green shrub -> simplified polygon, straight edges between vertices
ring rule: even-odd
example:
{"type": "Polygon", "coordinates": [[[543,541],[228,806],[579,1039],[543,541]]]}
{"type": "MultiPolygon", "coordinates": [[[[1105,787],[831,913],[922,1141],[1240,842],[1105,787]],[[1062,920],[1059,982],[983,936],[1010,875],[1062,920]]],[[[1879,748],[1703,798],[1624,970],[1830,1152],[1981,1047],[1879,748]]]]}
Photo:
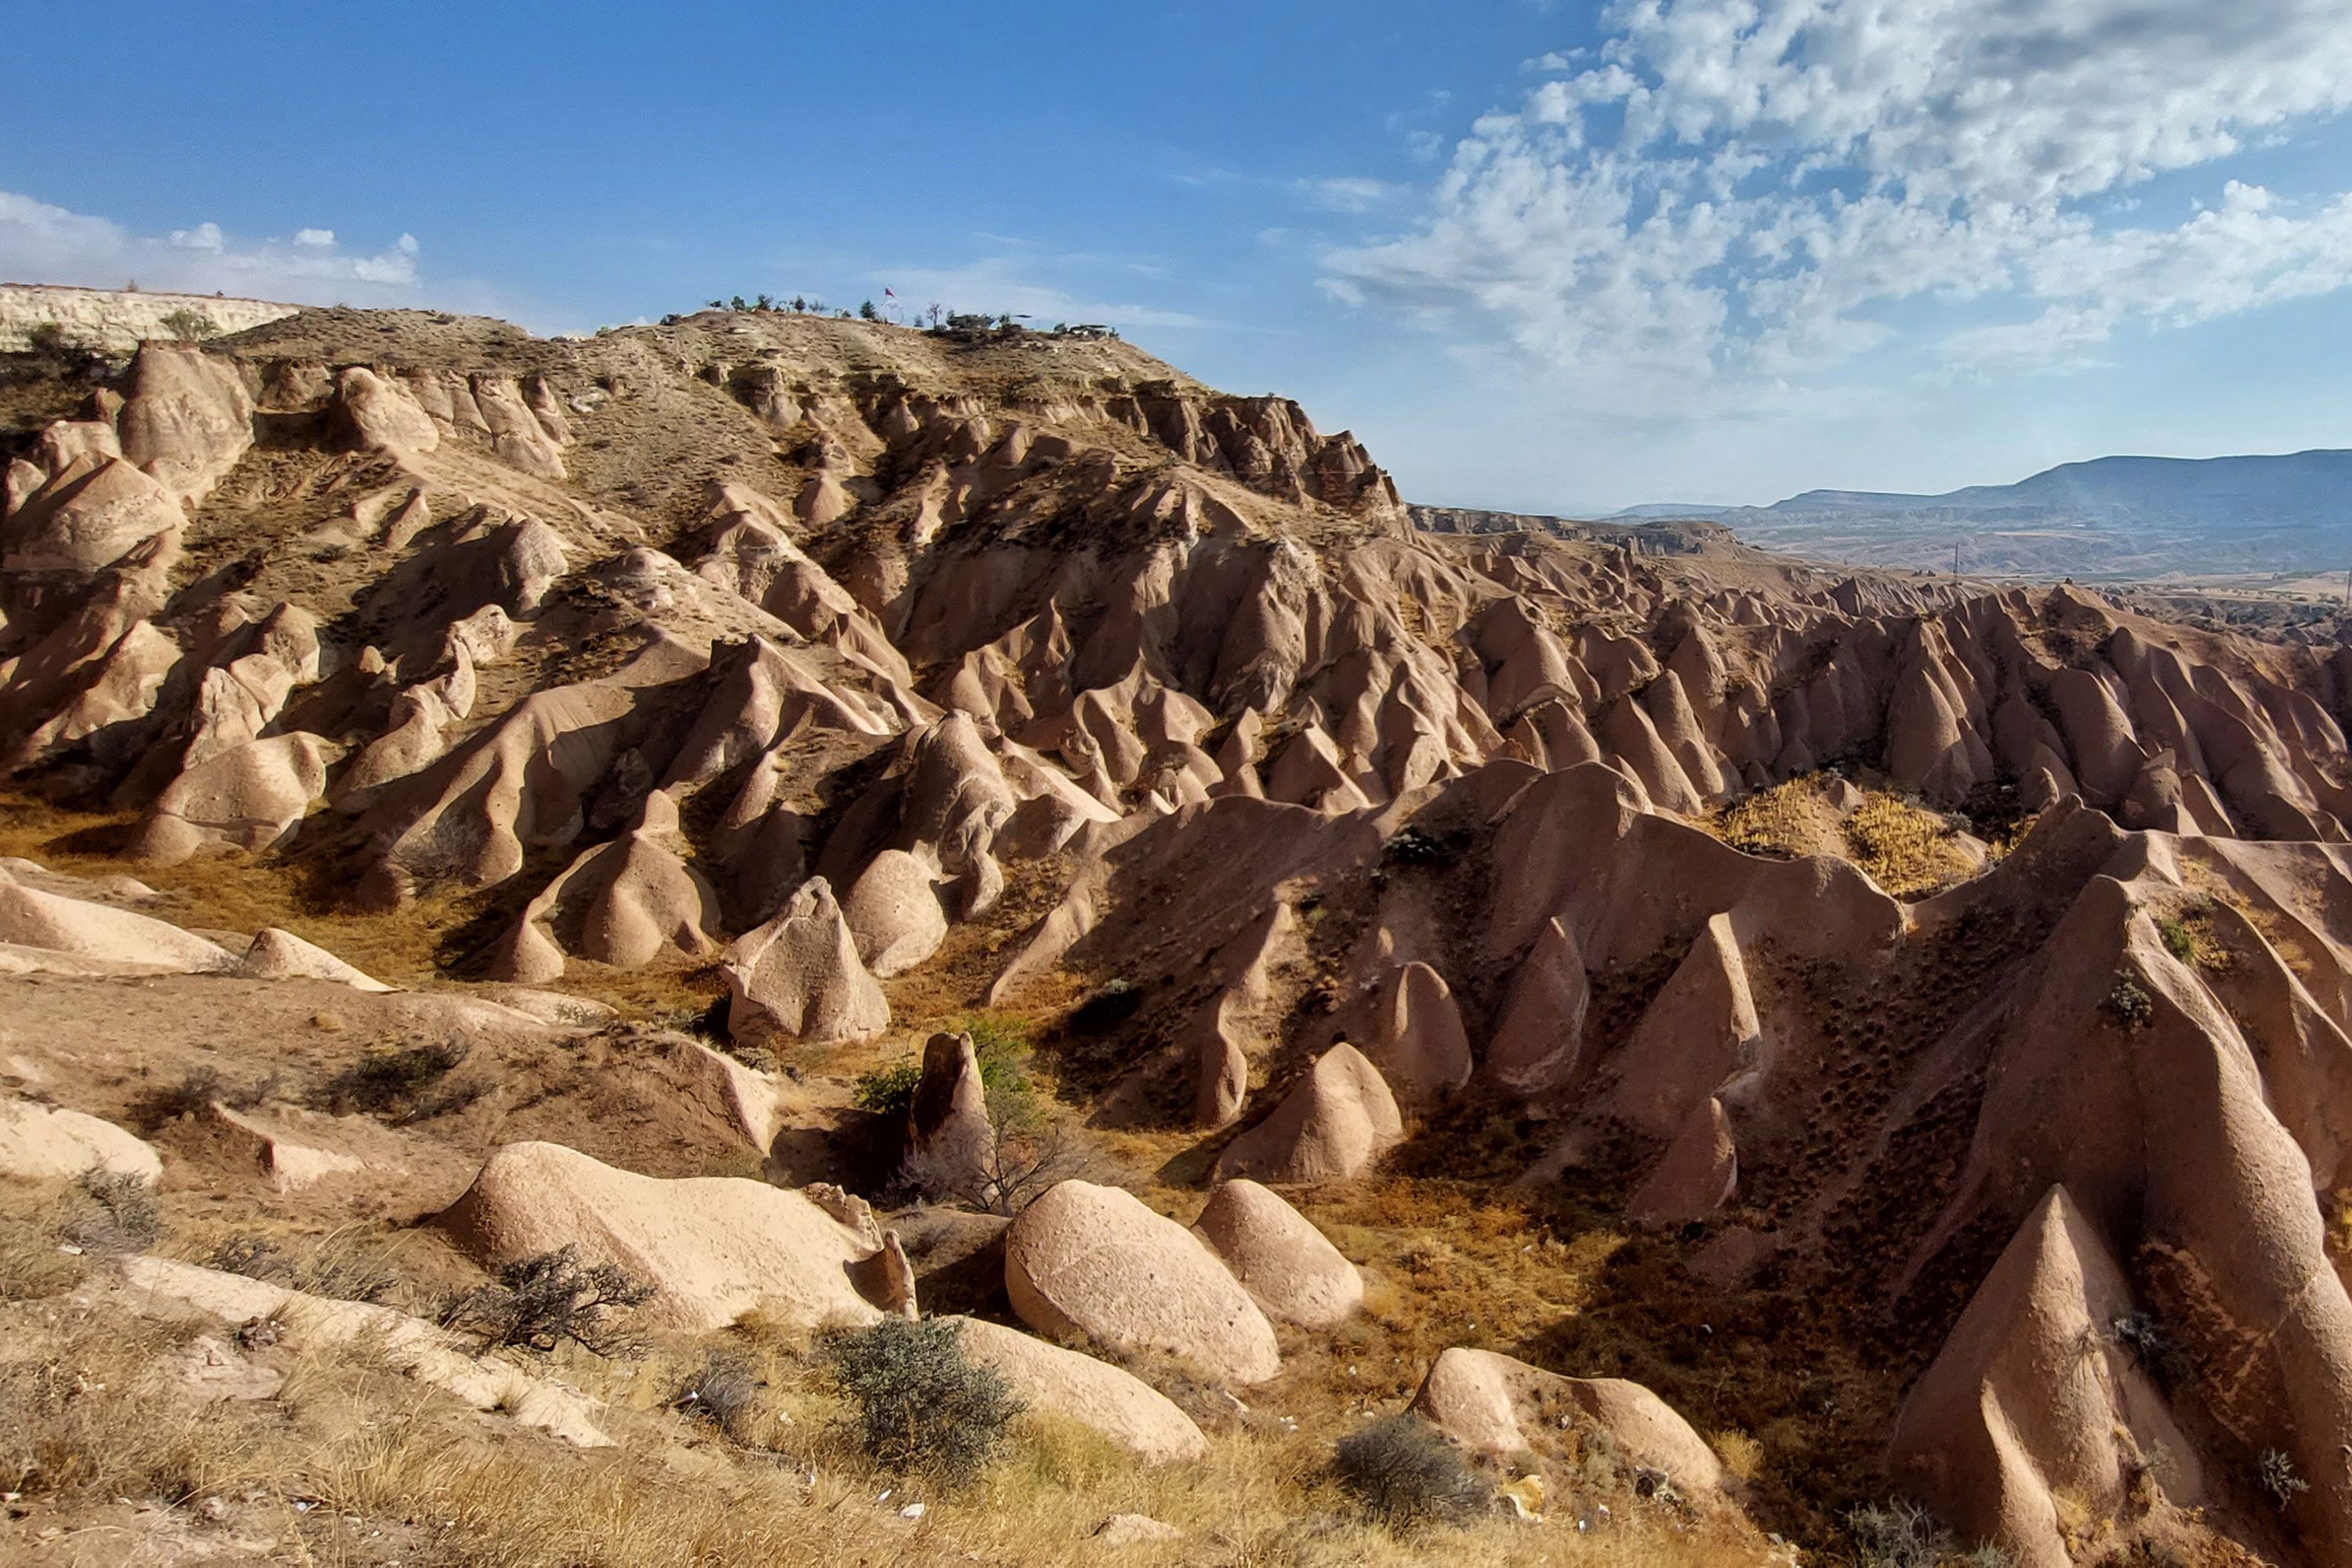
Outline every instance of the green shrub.
{"type": "Polygon", "coordinates": [[[887,1470],[923,1473],[944,1484],[960,1485],[973,1479],[1003,1446],[1011,1422],[1024,1409],[996,1369],[968,1359],[958,1329],[950,1323],[886,1319],[866,1328],[832,1331],[820,1347],[835,1386],[850,1408],[840,1425],[862,1454],[887,1470]]]}
{"type": "Polygon", "coordinates": [[[208,313],[182,306],[161,317],[161,325],[176,338],[184,342],[196,342],[217,334],[219,328],[208,313]]]}
{"type": "Polygon", "coordinates": [[[2165,945],[2176,959],[2184,963],[2194,963],[2196,956],[2196,942],[2193,934],[2184,923],[2175,919],[2165,919],[2158,923],[2158,930],[2165,945]]]}
{"type": "Polygon", "coordinates": [[[1341,1439],[1336,1447],[1333,1468],[1339,1484],[1374,1520],[1394,1531],[1424,1523],[1458,1521],[1478,1512],[1486,1503],[1490,1489],[1456,1448],[1424,1420],[1408,1414],[1388,1417],[1341,1439]]]}
{"type": "Polygon", "coordinates": [[[2130,974],[2118,975],[2106,999],[2106,1007],[2124,1026],[2135,1029],[2147,1027],[2153,1022],[2155,1015],[2153,1000],[2146,990],[2130,974]]]}
{"type": "Polygon", "coordinates": [[[895,1120],[903,1119],[909,1111],[921,1075],[920,1062],[910,1057],[879,1067],[858,1077],[853,1089],[853,1104],[858,1109],[895,1120]]]}

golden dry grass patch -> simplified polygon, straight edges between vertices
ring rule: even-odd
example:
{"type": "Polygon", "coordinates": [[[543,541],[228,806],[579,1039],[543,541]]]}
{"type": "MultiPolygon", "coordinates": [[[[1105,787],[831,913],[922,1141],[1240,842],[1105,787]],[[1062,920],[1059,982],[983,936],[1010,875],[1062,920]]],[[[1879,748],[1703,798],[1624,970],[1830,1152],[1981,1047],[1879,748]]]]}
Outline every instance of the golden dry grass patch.
{"type": "MultiPolygon", "coordinates": [[[[1750,853],[1792,858],[1827,855],[1849,860],[1897,898],[1916,898],[1965,879],[1980,869],[1980,861],[1958,841],[1958,830],[1948,817],[1882,788],[1862,787],[1851,810],[1843,811],[1831,800],[1832,783],[1845,783],[1833,774],[1813,773],[1788,780],[1724,808],[1704,824],[1725,842],[1750,853]]],[[[2006,846],[1991,846],[1989,858],[1997,859],[2006,846]]]]}

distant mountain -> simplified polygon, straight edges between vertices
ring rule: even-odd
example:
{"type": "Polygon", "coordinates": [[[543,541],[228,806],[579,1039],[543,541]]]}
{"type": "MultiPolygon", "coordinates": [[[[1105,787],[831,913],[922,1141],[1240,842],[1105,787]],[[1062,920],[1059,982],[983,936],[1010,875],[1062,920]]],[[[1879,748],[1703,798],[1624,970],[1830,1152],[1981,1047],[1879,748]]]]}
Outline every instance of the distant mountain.
{"type": "Polygon", "coordinates": [[[1643,506],[1617,514],[1624,518],[1696,517],[1727,525],[1752,544],[1813,556],[1879,564],[1949,565],[1957,543],[1966,571],[2124,577],[2315,572],[2352,567],[2352,450],[2321,449],[2285,455],[2185,458],[2112,457],[2059,466],[2009,486],[1973,486],[1937,496],[1824,489],[1805,492],[1765,508],[1643,506]]]}

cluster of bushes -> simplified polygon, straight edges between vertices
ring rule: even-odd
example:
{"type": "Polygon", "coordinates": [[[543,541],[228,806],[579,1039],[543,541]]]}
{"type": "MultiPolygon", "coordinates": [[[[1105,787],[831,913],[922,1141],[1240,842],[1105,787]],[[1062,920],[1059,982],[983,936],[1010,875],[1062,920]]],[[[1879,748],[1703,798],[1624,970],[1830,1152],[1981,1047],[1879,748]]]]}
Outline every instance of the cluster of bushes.
{"type": "MultiPolygon", "coordinates": [[[[1033,332],[1050,337],[1116,342],[1121,334],[1108,324],[1056,322],[1050,330],[1027,326],[1027,317],[1006,312],[958,312],[934,301],[913,314],[912,324],[932,334],[966,341],[989,337],[1012,337],[1033,332]]],[[[740,295],[708,300],[706,310],[757,313],[774,312],[881,321],[885,314],[869,298],[855,309],[835,308],[821,299],[797,295],[786,300],[762,293],[747,300],[740,295]]],[[[662,318],[662,325],[674,325],[683,318],[674,312],[662,318]]]]}

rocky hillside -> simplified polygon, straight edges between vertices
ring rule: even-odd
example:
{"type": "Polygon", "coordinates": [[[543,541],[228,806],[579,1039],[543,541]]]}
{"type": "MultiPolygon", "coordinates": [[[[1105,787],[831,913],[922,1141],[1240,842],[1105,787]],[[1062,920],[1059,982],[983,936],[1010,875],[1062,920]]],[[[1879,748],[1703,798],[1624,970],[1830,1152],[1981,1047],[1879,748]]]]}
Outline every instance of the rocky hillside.
{"type": "MultiPolygon", "coordinates": [[[[1162,1561],[1378,1560],[1323,1477],[1339,1438],[1405,1407],[1475,1460],[1504,1521],[1455,1526],[1463,1561],[1834,1562],[1899,1529],[2023,1563],[2352,1560],[2352,1139],[2350,659],[2155,620],[2089,593],[1820,570],[1686,529],[1672,552],[1546,531],[1418,528],[1363,447],[1280,398],[1223,395],[1116,342],[720,312],[565,342],[446,315],[311,310],[201,348],[147,345],[75,414],[12,437],[0,553],[0,762],[12,784],[0,940],[9,1108],[0,1167],[68,1177],[102,1158],[160,1187],[161,1239],[72,1252],[82,1312],[138,1291],[215,1329],[278,1320],[307,1354],[351,1341],[315,1263],[259,1286],[225,1224],[383,1247],[412,1306],[572,1249],[642,1286],[631,1320],[682,1356],[891,1315],[941,1317],[1028,1402],[1157,1467],[1036,1465],[1059,1489],[1031,1521],[967,1495],[903,1516],[859,1492],[841,1541],[911,1554],[1097,1561],[1037,1521],[1131,1509],[1185,1536],[1132,1549],[1162,1561]]],[[[402,1373],[614,1458],[607,1479],[679,1437],[629,1361],[488,1360],[382,1301],[402,1373]]],[[[151,1480],[76,1489],[54,1458],[4,1530],[63,1530],[151,1480]]],[[[425,1469],[332,1510],[398,1539],[457,1485],[425,1469]]],[[[538,1519],[536,1548],[571,1560],[642,1561],[538,1519]]],[[[480,1514],[464,1552],[511,1562],[521,1514],[480,1514]]],[[[317,1537],[193,1479],[236,1529],[317,1537]]],[[[276,1351],[231,1337],[219,1364],[260,1378],[276,1351]]],[[[834,1463],[782,1438],[809,1499],[834,1463]]],[[[735,1432],[709,1485],[753,1486],[735,1432]]],[[[799,1361],[763,1373],[789,1415],[799,1361]]],[[[19,1284],[27,1324],[68,1300],[19,1284]]]]}
{"type": "Polygon", "coordinates": [[[39,347],[40,338],[124,354],[133,353],[143,339],[205,337],[244,330],[295,313],[299,307],[257,300],[130,289],[100,289],[46,285],[0,283],[0,352],[21,353],[39,347]]]}

